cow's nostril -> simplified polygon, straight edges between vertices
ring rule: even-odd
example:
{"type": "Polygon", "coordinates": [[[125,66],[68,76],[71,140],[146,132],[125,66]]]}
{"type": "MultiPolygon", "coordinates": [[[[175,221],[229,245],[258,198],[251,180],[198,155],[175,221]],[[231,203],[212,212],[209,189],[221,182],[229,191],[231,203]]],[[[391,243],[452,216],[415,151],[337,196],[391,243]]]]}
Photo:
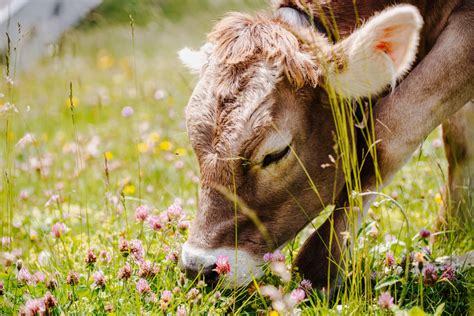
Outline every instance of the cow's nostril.
{"type": "Polygon", "coordinates": [[[185,267],[185,271],[186,277],[193,280],[194,279],[199,278],[204,279],[205,282],[210,285],[217,283],[218,279],[218,273],[214,270],[216,267],[215,263],[214,265],[206,267],[204,267],[199,270],[189,267],[185,267]]]}

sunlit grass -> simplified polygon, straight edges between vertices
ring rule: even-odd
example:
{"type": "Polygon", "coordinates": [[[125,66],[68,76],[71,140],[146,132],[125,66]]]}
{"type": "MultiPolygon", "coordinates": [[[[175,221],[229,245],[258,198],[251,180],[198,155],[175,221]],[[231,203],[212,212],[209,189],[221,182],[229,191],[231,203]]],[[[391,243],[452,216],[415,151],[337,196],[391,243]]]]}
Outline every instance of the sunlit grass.
{"type": "MultiPolygon", "coordinates": [[[[178,63],[175,52],[184,46],[199,47],[216,19],[229,9],[242,9],[242,4],[214,5],[212,11],[197,10],[174,23],[165,18],[145,25],[135,24],[133,32],[128,23],[71,31],[51,51],[51,55],[30,71],[17,75],[11,65],[3,68],[2,97],[0,108],[1,136],[0,162],[3,180],[0,185],[1,236],[0,279],[0,314],[16,314],[29,300],[43,297],[49,290],[58,302],[53,313],[94,314],[106,313],[127,314],[178,312],[199,313],[266,313],[276,309],[271,300],[260,291],[262,287],[272,285],[278,287],[283,297],[299,287],[298,277],[288,282],[282,275],[286,270],[270,263],[266,277],[247,288],[232,293],[219,287],[212,289],[197,280],[186,280],[177,265],[180,248],[186,237],[187,221],[193,218],[197,205],[197,165],[186,136],[183,111],[194,81],[178,63]],[[146,205],[150,215],[160,217],[161,229],[151,225],[152,221],[137,221],[135,211],[140,205],[146,205]],[[157,265],[156,271],[145,274],[143,262],[135,258],[137,240],[141,241],[145,253],[143,259],[157,265]],[[183,216],[172,217],[176,209],[168,208],[176,202],[185,210],[183,216]],[[150,292],[137,288],[139,278],[146,279],[150,286],[150,292]],[[120,272],[129,263],[131,279],[121,278],[120,272]],[[31,279],[21,267],[30,273],[41,272],[31,279]],[[123,239],[136,245],[123,247],[123,239]],[[77,281],[67,276],[77,272],[77,281]],[[105,286],[101,286],[101,272],[105,278],[105,286]],[[90,248],[94,255],[85,258],[90,248]]],[[[401,205],[408,217],[409,229],[399,208],[392,202],[381,196],[371,208],[362,230],[348,232],[355,246],[358,238],[366,241],[345,270],[348,277],[343,289],[332,298],[321,292],[308,290],[305,300],[298,307],[305,314],[390,313],[381,309],[376,303],[381,291],[391,290],[397,304],[404,288],[403,308],[425,305],[425,310],[432,312],[443,303],[451,314],[466,310],[466,289],[473,288],[467,272],[459,272],[456,282],[439,281],[435,286],[424,289],[412,278],[390,279],[396,283],[380,287],[392,274],[384,272],[385,251],[376,252],[384,243],[385,233],[394,236],[406,246],[394,246],[393,251],[399,266],[409,243],[413,244],[411,251],[420,252],[422,246],[429,246],[434,258],[471,249],[469,240],[457,245],[428,242],[415,237],[422,227],[434,231],[438,211],[442,206],[442,188],[446,180],[443,150],[439,145],[440,132],[435,131],[412,160],[383,191],[401,205]],[[372,280],[369,272],[379,273],[372,280]]],[[[290,265],[301,243],[312,229],[308,228],[292,243],[285,248],[286,266],[290,265]]],[[[342,122],[353,119],[341,108],[335,118],[342,122]]],[[[356,195],[351,207],[360,206],[360,197],[356,195]]],[[[355,182],[348,192],[361,190],[355,182]]],[[[347,161],[346,172],[357,163],[347,161]]],[[[351,144],[347,142],[345,150],[351,150],[351,144]]]]}

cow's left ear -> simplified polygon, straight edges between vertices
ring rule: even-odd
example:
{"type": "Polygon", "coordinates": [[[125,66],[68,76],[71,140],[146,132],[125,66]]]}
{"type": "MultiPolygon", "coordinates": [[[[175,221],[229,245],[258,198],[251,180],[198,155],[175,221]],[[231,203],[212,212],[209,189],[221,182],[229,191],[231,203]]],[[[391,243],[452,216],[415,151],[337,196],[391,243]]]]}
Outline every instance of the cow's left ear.
{"type": "Polygon", "coordinates": [[[191,72],[195,74],[199,74],[205,65],[207,65],[210,56],[213,50],[213,45],[210,43],[206,43],[201,47],[199,51],[192,50],[186,47],[182,49],[177,53],[181,61],[191,72]]]}
{"type": "Polygon", "coordinates": [[[328,83],[333,86],[337,93],[347,97],[363,97],[379,93],[391,83],[393,87],[397,81],[405,72],[409,70],[415,58],[419,41],[419,35],[423,22],[421,15],[416,7],[409,5],[399,5],[387,9],[376,15],[347,38],[334,46],[331,51],[328,76],[328,83]]]}

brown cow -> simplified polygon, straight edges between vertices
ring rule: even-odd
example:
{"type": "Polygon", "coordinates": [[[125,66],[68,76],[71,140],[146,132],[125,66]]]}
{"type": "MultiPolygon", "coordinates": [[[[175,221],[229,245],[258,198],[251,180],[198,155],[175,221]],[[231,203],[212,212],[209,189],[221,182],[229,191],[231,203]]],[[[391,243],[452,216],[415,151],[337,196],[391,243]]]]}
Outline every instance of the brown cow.
{"type": "MultiPolygon", "coordinates": [[[[329,203],[345,206],[347,194],[343,174],[335,168],[324,168],[330,155],[334,156],[333,139],[334,123],[326,89],[330,87],[343,97],[358,98],[382,94],[374,109],[378,164],[385,185],[434,127],[444,122],[447,139],[451,190],[460,206],[468,210],[473,208],[463,192],[472,193],[473,169],[472,119],[474,111],[472,103],[466,105],[473,95],[474,1],[389,1],[371,0],[358,3],[356,11],[351,0],[315,1],[277,1],[274,16],[230,14],[218,23],[209,37],[209,41],[198,53],[185,49],[179,54],[184,63],[199,75],[199,81],[189,102],[186,113],[188,133],[199,163],[201,174],[199,209],[182,252],[182,263],[188,274],[193,275],[201,271],[210,279],[217,255],[228,255],[232,268],[226,283],[231,286],[244,285],[252,276],[259,277],[263,254],[288,242],[329,203]],[[328,25],[329,6],[334,14],[338,32],[328,25]],[[368,21],[357,30],[359,19],[368,21]],[[392,86],[391,93],[384,92],[388,84],[392,86]],[[404,4],[386,8],[393,3],[404,4]]],[[[306,241],[295,263],[302,274],[317,286],[326,285],[329,262],[338,262],[342,250],[339,242],[333,242],[330,250],[326,248],[330,238],[340,242],[340,233],[348,228],[345,211],[336,211],[332,216],[332,221],[325,224],[306,241]]],[[[363,188],[373,190],[376,184],[374,168],[366,168],[362,175],[363,188]]],[[[468,211],[466,219],[472,218],[468,211]]]]}

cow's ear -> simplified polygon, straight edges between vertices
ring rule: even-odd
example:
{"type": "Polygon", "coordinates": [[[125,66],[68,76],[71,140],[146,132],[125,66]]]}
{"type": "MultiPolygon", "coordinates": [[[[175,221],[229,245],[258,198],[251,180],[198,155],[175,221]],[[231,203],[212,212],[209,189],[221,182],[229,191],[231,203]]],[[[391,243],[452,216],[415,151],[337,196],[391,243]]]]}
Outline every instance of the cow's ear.
{"type": "Polygon", "coordinates": [[[371,18],[366,23],[347,38],[334,46],[331,51],[329,66],[328,80],[337,93],[349,97],[363,97],[379,93],[390,84],[394,87],[397,80],[409,70],[415,58],[419,41],[419,34],[423,21],[418,9],[410,5],[402,5],[389,8],[371,18]]]}
{"type": "Polygon", "coordinates": [[[209,57],[213,50],[213,44],[207,43],[201,47],[199,51],[192,50],[186,47],[182,49],[177,53],[181,61],[191,72],[195,74],[199,74],[203,68],[208,63],[209,57]]]}

